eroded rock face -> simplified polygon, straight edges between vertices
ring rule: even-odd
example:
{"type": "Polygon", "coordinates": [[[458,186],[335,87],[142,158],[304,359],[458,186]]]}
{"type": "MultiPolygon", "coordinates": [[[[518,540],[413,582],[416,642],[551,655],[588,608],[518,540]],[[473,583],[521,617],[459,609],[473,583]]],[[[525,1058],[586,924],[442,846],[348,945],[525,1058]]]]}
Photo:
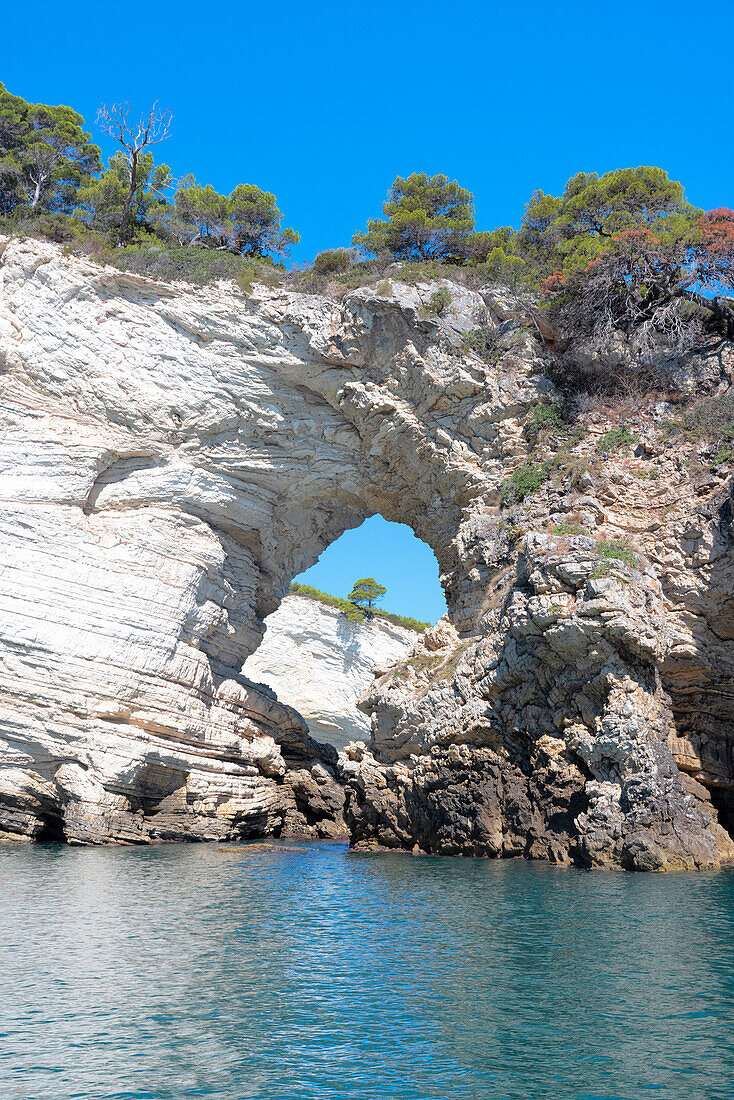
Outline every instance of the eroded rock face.
{"type": "Polygon", "coordinates": [[[264,641],[244,665],[244,672],[253,681],[261,681],[274,690],[280,699],[287,700],[306,720],[311,736],[341,749],[352,740],[370,739],[370,719],[356,707],[358,698],[371,683],[375,668],[386,669],[409,654],[418,636],[416,632],[379,617],[352,623],[343,612],[304,595],[291,594],[286,596],[276,611],[267,619],[264,641]]]}
{"type": "Polygon", "coordinates": [[[486,616],[487,635],[468,644],[447,638],[446,653],[415,650],[406,663],[376,681],[360,705],[374,716],[372,752],[358,745],[348,747],[341,766],[349,781],[346,818],[355,841],[447,854],[518,855],[593,866],[620,866],[632,869],[691,868],[710,866],[731,853],[724,830],[713,829],[686,789],[666,742],[673,721],[657,668],[666,644],[662,592],[652,570],[641,572],[618,562],[614,575],[600,576],[592,538],[560,538],[527,534],[514,577],[498,608],[486,616]]]}
{"type": "Polygon", "coordinates": [[[510,513],[498,505],[501,480],[529,454],[526,424],[534,406],[555,398],[543,347],[505,296],[452,287],[452,309],[440,320],[424,318],[420,307],[434,288],[389,283],[390,294],[356,290],[340,302],[282,291],[162,285],[66,256],[51,244],[0,242],[0,381],[3,596],[0,608],[0,830],[13,837],[61,836],[78,843],[277,834],[336,835],[347,822],[355,842],[443,852],[526,856],[641,869],[714,866],[733,851],[716,818],[734,787],[731,764],[732,590],[731,477],[725,473],[694,485],[681,453],[653,431],[638,456],[597,461],[594,441],[610,425],[602,421],[570,449],[568,483],[551,482],[510,513]],[[303,718],[241,672],[291,581],[345,530],[375,512],[410,525],[437,555],[451,619],[423,638],[393,672],[379,677],[359,706],[372,715],[371,747],[351,746],[342,757],[310,738],[303,718]],[[498,354],[489,364],[461,348],[461,333],[488,317],[497,326],[498,354]],[[634,538],[634,563],[599,564],[602,539],[634,538]],[[582,525],[588,536],[555,536],[565,523],[582,525]],[[634,476],[653,462],[656,480],[634,476]]]}

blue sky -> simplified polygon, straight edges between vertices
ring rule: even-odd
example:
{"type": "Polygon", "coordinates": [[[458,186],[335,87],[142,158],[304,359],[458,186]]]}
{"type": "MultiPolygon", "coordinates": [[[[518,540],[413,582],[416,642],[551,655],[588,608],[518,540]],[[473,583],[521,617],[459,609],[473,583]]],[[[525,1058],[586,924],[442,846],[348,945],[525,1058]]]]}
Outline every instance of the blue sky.
{"type": "MultiPolygon", "coordinates": [[[[177,177],[190,172],[224,192],[245,181],[275,192],[287,223],[303,235],[293,260],[310,260],[320,249],[344,244],[376,214],[394,177],[415,171],[442,172],[474,191],[478,228],[519,223],[525,204],[536,187],[557,194],[574,172],[656,164],[684,183],[690,200],[705,208],[734,204],[734,152],[727,127],[734,105],[734,86],[726,53],[734,23],[734,0],[712,0],[706,7],[661,0],[526,0],[522,5],[471,0],[457,6],[433,0],[403,2],[237,3],[162,0],[140,11],[85,1],[40,0],[31,8],[6,4],[2,32],[5,43],[0,78],[10,90],[33,101],[69,103],[83,114],[91,127],[100,101],[128,100],[141,109],[157,99],[174,113],[173,137],[159,150],[177,177]]],[[[379,539],[369,527],[347,537],[351,550],[385,551],[397,571],[388,603],[397,609],[429,618],[418,602],[398,609],[397,591],[411,591],[418,567],[398,534],[383,524],[379,539]]],[[[331,574],[320,564],[319,586],[336,591],[344,586],[335,560],[331,574]]]]}
{"type": "Polygon", "coordinates": [[[388,589],[380,604],[385,609],[434,623],[447,609],[438,578],[438,565],[432,550],[414,535],[413,531],[405,524],[389,523],[379,516],[373,516],[359,527],[346,532],[323,553],[316,564],[295,579],[345,599],[356,580],[368,576],[373,577],[388,589]]]}
{"type": "Polygon", "coordinates": [[[71,103],[92,123],[100,101],[128,100],[142,108],[157,98],[174,113],[174,135],[160,150],[177,177],[189,172],[227,192],[238,182],[253,182],[276,193],[287,222],[303,234],[293,258],[308,261],[321,248],[343,244],[378,211],[394,176],[414,171],[443,172],[474,191],[479,228],[517,223],[534,188],[557,193],[572,173],[654,163],[685,183],[691,201],[705,207],[734,204],[734,153],[726,131],[733,104],[731,68],[724,53],[734,25],[733,0],[715,0],[703,7],[673,1],[527,0],[522,4],[467,1],[457,6],[434,0],[297,3],[161,1],[136,11],[85,0],[37,0],[30,16],[24,5],[5,5],[2,33],[5,42],[0,77],[10,90],[34,101],[71,103]]]}

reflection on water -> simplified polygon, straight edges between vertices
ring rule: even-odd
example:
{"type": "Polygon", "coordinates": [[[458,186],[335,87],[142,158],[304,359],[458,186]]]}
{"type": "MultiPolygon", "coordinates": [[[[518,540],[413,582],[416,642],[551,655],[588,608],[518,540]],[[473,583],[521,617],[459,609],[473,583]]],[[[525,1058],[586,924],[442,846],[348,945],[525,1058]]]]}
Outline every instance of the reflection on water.
{"type": "Polygon", "coordinates": [[[165,846],[143,849],[0,848],[0,1097],[4,1100],[179,1100],[187,1096],[226,1100],[607,1100],[734,1100],[734,873],[642,876],[571,871],[535,864],[351,854],[339,843],[292,846],[165,846]]]}

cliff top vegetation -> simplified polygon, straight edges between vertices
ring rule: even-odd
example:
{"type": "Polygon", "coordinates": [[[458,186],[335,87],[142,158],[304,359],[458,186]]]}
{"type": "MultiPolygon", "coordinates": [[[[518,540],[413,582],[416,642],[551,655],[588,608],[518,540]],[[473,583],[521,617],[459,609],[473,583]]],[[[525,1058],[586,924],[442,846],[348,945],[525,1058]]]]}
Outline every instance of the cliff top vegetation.
{"type": "MultiPolygon", "coordinates": [[[[734,210],[724,207],[704,212],[687,201],[683,187],[658,167],[624,168],[600,175],[581,171],[570,179],[561,195],[533,192],[519,226],[477,230],[472,192],[446,176],[416,173],[394,180],[380,215],[354,234],[351,246],[326,250],[300,270],[286,271],[285,262],[298,232],[285,226],[275,195],[251,183],[238,183],[227,195],[187,174],[178,179],[155,154],[170,132],[172,117],[157,105],[136,119],[125,104],[100,107],[96,127],[119,147],[105,166],[81,116],[70,107],[30,103],[0,86],[0,232],[41,235],[129,272],[202,283],[228,278],[248,292],[255,281],[338,296],[356,287],[378,282],[390,269],[407,283],[445,277],[472,286],[502,284],[521,297],[530,313],[553,328],[556,347],[582,336],[599,349],[620,333],[638,367],[661,355],[683,354],[699,345],[734,336],[734,210]]],[[[449,308],[437,294],[435,314],[449,308]]]]}
{"type": "MultiPolygon", "coordinates": [[[[289,588],[289,593],[304,596],[344,612],[351,621],[355,621],[353,616],[357,605],[349,600],[333,596],[309,585],[296,582],[292,582],[289,588]]],[[[400,615],[377,608],[373,608],[371,615],[407,629],[422,633],[432,625],[414,618],[400,615]]]]}

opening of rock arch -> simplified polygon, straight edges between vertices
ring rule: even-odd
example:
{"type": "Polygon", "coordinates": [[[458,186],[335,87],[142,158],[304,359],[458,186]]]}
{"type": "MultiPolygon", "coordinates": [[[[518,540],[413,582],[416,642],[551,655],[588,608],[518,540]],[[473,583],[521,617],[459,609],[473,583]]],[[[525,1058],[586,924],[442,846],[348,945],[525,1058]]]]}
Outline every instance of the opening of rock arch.
{"type": "Polygon", "coordinates": [[[296,577],[280,606],[267,618],[264,641],[244,665],[244,675],[273,689],[281,702],[294,707],[305,719],[313,737],[342,749],[352,740],[369,741],[371,724],[366,700],[358,710],[358,699],[367,691],[376,675],[384,674],[391,666],[407,661],[426,628],[434,625],[447,609],[440,583],[438,564],[432,551],[404,524],[389,523],[377,515],[344,534],[327,549],[312,568],[296,577]],[[372,577],[386,592],[378,594],[373,609],[348,600],[357,580],[372,577]]]}

